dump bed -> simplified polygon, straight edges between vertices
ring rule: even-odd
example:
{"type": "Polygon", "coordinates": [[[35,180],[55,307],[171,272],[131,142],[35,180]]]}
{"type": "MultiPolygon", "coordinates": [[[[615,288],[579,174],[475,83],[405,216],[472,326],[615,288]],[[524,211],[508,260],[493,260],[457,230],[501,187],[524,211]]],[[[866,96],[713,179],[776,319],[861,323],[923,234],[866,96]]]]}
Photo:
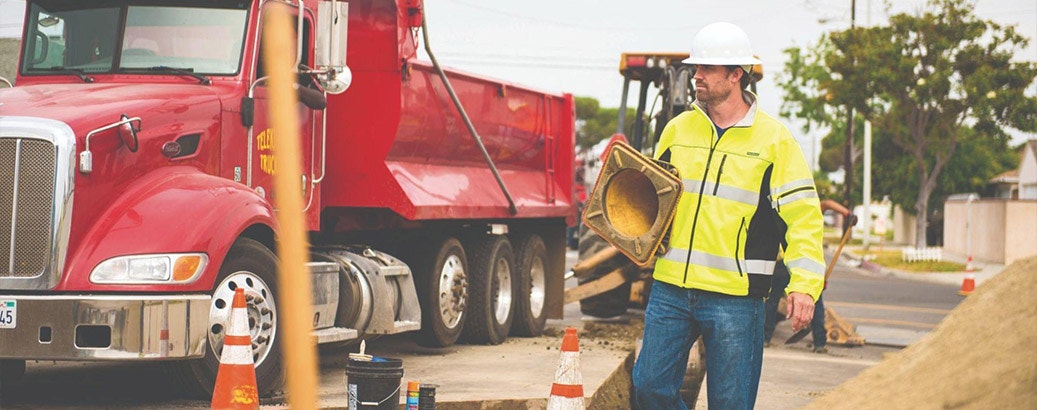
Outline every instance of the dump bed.
{"type": "Polygon", "coordinates": [[[353,73],[352,85],[345,93],[328,97],[327,178],[321,194],[323,208],[386,208],[408,220],[572,217],[572,199],[574,142],[574,105],[572,95],[548,93],[503,81],[446,68],[447,76],[488,151],[519,211],[511,216],[506,198],[432,64],[417,59],[413,31],[407,29],[406,12],[390,1],[351,1],[347,61],[353,73]]]}

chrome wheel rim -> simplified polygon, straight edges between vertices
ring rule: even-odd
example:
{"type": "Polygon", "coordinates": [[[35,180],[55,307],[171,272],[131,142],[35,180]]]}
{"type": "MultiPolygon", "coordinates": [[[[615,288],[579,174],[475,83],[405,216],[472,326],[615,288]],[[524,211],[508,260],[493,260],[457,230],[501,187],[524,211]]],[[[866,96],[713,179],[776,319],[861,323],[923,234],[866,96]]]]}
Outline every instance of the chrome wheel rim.
{"type": "Polygon", "coordinates": [[[439,273],[439,288],[438,303],[440,319],[447,329],[454,329],[461,323],[467,298],[467,279],[464,269],[464,264],[458,255],[450,255],[446,259],[439,273]]]}
{"type": "Polygon", "coordinates": [[[529,274],[530,286],[529,303],[530,311],[534,317],[540,317],[544,307],[546,298],[546,272],[543,259],[539,257],[534,257],[532,261],[529,274]]]}
{"type": "Polygon", "coordinates": [[[493,289],[493,300],[494,316],[497,323],[502,324],[506,322],[512,306],[512,290],[510,266],[504,258],[498,258],[494,264],[492,283],[495,289],[493,289]]]}
{"type": "Polygon", "coordinates": [[[263,279],[254,273],[246,271],[239,271],[228,276],[215,289],[210,306],[207,336],[210,348],[216,357],[220,357],[226,332],[230,327],[230,319],[235,289],[243,287],[246,299],[246,315],[248,319],[248,326],[254,364],[257,368],[266,359],[275,343],[277,312],[273,293],[263,279]]]}

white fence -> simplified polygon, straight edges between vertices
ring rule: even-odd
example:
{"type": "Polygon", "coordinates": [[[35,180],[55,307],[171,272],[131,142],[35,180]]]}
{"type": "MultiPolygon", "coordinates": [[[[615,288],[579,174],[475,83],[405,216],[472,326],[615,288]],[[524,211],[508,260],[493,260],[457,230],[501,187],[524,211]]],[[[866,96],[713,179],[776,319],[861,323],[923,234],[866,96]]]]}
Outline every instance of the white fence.
{"type": "Polygon", "coordinates": [[[902,260],[906,262],[918,262],[922,261],[931,262],[938,262],[942,261],[942,247],[937,247],[917,248],[911,247],[906,247],[902,249],[902,260]]]}

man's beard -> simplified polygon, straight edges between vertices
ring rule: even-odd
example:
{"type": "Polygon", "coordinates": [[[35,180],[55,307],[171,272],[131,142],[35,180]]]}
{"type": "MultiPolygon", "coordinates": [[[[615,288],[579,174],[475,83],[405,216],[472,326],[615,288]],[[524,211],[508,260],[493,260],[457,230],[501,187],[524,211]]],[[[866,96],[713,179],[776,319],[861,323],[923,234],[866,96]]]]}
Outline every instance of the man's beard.
{"type": "Polygon", "coordinates": [[[707,105],[713,105],[718,104],[726,100],[732,94],[733,90],[729,88],[718,90],[716,87],[708,86],[704,90],[704,92],[700,92],[697,98],[707,105]]]}

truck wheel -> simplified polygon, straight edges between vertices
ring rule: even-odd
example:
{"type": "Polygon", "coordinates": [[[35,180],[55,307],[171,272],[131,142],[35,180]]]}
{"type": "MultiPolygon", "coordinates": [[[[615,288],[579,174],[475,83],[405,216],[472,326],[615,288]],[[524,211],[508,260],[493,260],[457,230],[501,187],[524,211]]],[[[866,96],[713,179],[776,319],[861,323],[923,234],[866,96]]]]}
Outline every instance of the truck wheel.
{"type": "Polygon", "coordinates": [[[480,235],[472,238],[470,249],[470,265],[471,269],[470,284],[471,303],[468,310],[469,318],[463,331],[464,339],[472,343],[497,345],[501,343],[507,338],[513,319],[513,291],[517,284],[515,272],[513,250],[506,236],[492,236],[480,235]]]}
{"type": "Polygon", "coordinates": [[[510,329],[518,336],[540,336],[544,331],[544,326],[547,322],[547,316],[544,312],[544,304],[547,299],[547,248],[540,236],[535,234],[523,237],[519,241],[518,252],[515,256],[516,272],[518,276],[515,291],[515,321],[510,329]]]}
{"type": "Polygon", "coordinates": [[[424,282],[423,289],[419,289],[419,301],[422,308],[422,326],[418,341],[421,345],[433,347],[445,347],[453,345],[458,339],[465,324],[469,285],[467,257],[464,248],[456,238],[448,237],[429,255],[422,259],[418,267],[428,267],[428,271],[417,277],[424,282]]]}
{"type": "Polygon", "coordinates": [[[13,386],[9,386],[16,383],[21,379],[25,372],[26,368],[26,364],[25,360],[17,359],[4,359],[0,361],[0,388],[8,391],[13,386]]]}
{"type": "Polygon", "coordinates": [[[247,301],[248,326],[252,342],[253,360],[256,370],[257,385],[260,396],[268,396],[282,387],[283,383],[280,343],[277,333],[278,328],[276,302],[277,289],[276,277],[278,260],[272,252],[259,242],[246,238],[236,240],[228,253],[219,273],[208,316],[207,341],[204,358],[180,363],[183,381],[192,392],[201,397],[212,397],[226,330],[229,326],[232,299],[237,288],[244,288],[247,301]]]}
{"type": "MultiPolygon", "coordinates": [[[[631,285],[628,280],[624,284],[607,292],[580,300],[581,313],[601,318],[609,318],[625,314],[629,302],[631,285]]],[[[633,265],[624,255],[617,255],[611,259],[596,266],[587,277],[578,279],[579,285],[596,280],[617,268],[636,269],[636,265],[633,265]]],[[[579,260],[584,260],[611,246],[593,231],[589,229],[582,229],[583,233],[579,243],[579,260]]]]}

